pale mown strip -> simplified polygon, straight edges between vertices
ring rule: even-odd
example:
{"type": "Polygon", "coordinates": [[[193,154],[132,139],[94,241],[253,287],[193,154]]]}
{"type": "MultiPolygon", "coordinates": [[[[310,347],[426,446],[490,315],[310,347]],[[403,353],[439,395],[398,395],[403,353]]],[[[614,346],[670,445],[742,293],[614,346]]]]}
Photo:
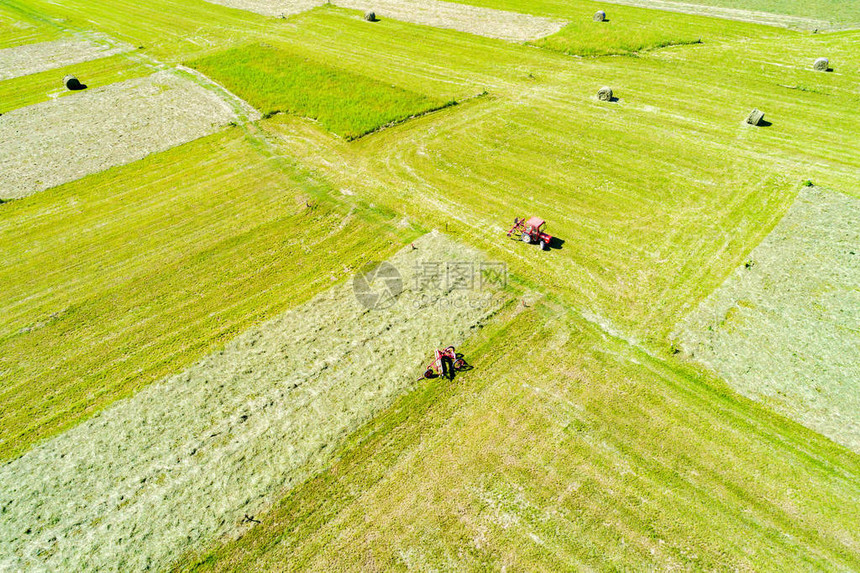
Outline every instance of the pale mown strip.
{"type": "Polygon", "coordinates": [[[0,199],[21,197],[116,166],[132,162],[149,155],[212,133],[222,126],[238,118],[233,103],[225,101],[218,93],[172,71],[163,71],[147,77],[134,79],[52,101],[15,110],[0,117],[0,199]]]}
{"type": "Polygon", "coordinates": [[[414,270],[425,262],[477,262],[481,255],[433,232],[398,253],[390,261],[401,273],[404,290],[389,309],[369,310],[357,302],[351,283],[337,286],[297,308],[240,336],[226,347],[183,372],[154,385],[0,468],[0,569],[115,570],[163,569],[177,556],[239,526],[245,514],[255,515],[268,502],[320,468],[343,438],[413,385],[436,346],[459,343],[498,306],[499,298],[487,299],[494,291],[432,290],[415,282],[414,270]]]}
{"type": "Polygon", "coordinates": [[[679,325],[676,335],[685,351],[723,375],[738,391],[860,453],[860,199],[810,187],[802,192],[783,220],[751,254],[747,261],[679,325]]]}
{"type": "MultiPolygon", "coordinates": [[[[24,45],[0,50],[0,81],[17,77],[41,72],[60,67],[107,57],[132,50],[132,46],[125,44],[118,44],[107,39],[101,42],[92,41],[73,38],[64,38],[58,40],[24,45]]],[[[60,86],[62,78],[58,78],[57,82],[60,86]]]]}
{"type": "Polygon", "coordinates": [[[706,5],[670,0],[601,0],[611,3],[705,16],[765,25],[805,30],[832,30],[852,27],[829,21],[797,16],[752,10],[706,5]]]}
{"type": "MultiPolygon", "coordinates": [[[[437,0],[332,0],[331,4],[344,8],[375,12],[377,18],[388,18],[401,21],[458,31],[515,42],[524,42],[555,34],[567,23],[563,20],[536,16],[437,0]]],[[[207,0],[214,3],[274,17],[296,14],[324,4],[323,0],[293,0],[268,2],[264,0],[207,0]]]]}

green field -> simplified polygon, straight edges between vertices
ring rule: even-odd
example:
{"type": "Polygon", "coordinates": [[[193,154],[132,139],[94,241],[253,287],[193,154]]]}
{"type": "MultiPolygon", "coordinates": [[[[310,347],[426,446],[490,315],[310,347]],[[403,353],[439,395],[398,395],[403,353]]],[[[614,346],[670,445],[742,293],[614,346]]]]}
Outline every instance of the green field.
{"type": "Polygon", "coordinates": [[[38,440],[54,434],[95,413],[108,404],[192,362],[251,326],[307,299],[377,252],[393,246],[388,232],[373,229],[374,212],[362,217],[326,200],[327,189],[294,167],[280,167],[260,154],[238,128],[122,168],[80,180],[61,189],[3,205],[0,221],[0,254],[5,262],[0,274],[4,289],[0,343],[2,382],[0,456],[5,459],[21,453],[38,440]]]}
{"type": "MultiPolygon", "coordinates": [[[[475,368],[452,381],[425,380],[344,441],[327,443],[319,470],[261,505],[251,521],[213,500],[224,536],[182,538],[193,550],[175,557],[177,570],[578,570],[585,569],[860,570],[860,454],[809,429],[810,420],[739,395],[714,372],[673,346],[671,334],[743,264],[789,213],[805,182],[860,198],[860,70],[860,32],[813,33],[581,0],[469,0],[471,4],[569,20],[559,34],[525,45],[387,19],[370,24],[358,12],[326,5],[282,20],[194,0],[63,0],[12,0],[0,7],[0,47],[94,31],[139,47],[134,53],[0,82],[0,113],[54,97],[56,77],[72,71],[93,88],[182,62],[220,83],[269,117],[0,206],[0,423],[0,458],[9,466],[41,460],[39,442],[110,413],[111,403],[185,370],[261,322],[301,305],[354,273],[365,261],[382,261],[432,228],[506,266],[513,301],[458,347],[475,368]],[[546,251],[504,237],[514,217],[545,217],[559,247],[546,251]],[[754,106],[764,111],[768,126],[751,127],[743,121],[754,106]],[[599,102],[595,93],[603,85],[613,88],[617,102],[599,102]],[[811,62],[828,56],[834,72],[815,72],[811,62]],[[596,5],[610,12],[608,23],[591,22],[596,5]]],[[[0,517],[0,567],[22,568],[7,544],[32,527],[32,547],[51,547],[33,567],[63,564],[64,547],[97,540],[133,553],[134,533],[118,542],[104,526],[87,539],[51,537],[50,517],[20,505],[0,517]]],[[[181,492],[168,467],[143,486],[131,461],[122,488],[106,493],[105,513],[157,502],[162,487],[181,492]]],[[[860,20],[849,2],[705,2],[830,20],[849,26],[860,20]]],[[[780,352],[817,335],[806,322],[780,352]]],[[[69,493],[91,479],[69,468],[69,493]]],[[[175,443],[184,464],[195,464],[188,442],[175,443]]],[[[856,331],[844,330],[845,345],[860,344],[856,331]]],[[[247,463],[266,464],[265,453],[255,452],[247,463]]]]}
{"type": "Polygon", "coordinates": [[[191,66],[217,81],[250,103],[265,115],[285,112],[316,120],[325,128],[349,140],[363,136],[383,126],[450,105],[440,100],[415,93],[356,74],[325,65],[268,45],[254,45],[231,50],[191,62],[191,66]]]}

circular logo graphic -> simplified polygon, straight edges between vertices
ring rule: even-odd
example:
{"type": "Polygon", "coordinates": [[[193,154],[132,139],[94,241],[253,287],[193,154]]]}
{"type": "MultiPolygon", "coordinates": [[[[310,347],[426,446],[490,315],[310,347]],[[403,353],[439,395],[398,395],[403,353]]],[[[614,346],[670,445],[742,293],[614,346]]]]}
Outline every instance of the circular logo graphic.
{"type": "Polygon", "coordinates": [[[397,269],[388,262],[369,262],[353,277],[353,291],[358,302],[368,309],[387,309],[394,305],[403,289],[402,277],[397,269]]]}

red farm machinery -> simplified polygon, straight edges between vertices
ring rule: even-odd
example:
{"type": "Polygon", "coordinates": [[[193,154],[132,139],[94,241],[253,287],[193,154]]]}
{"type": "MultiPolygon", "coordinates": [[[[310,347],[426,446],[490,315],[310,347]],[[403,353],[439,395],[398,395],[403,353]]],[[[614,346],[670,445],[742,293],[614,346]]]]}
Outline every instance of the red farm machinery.
{"type": "Polygon", "coordinates": [[[446,376],[451,380],[456,372],[470,369],[463,357],[463,354],[457,354],[454,345],[441,350],[438,349],[434,351],[434,360],[427,367],[423,376],[419,380],[426,378],[429,379],[439,376],[446,376]]]}
{"type": "Polygon", "coordinates": [[[544,231],[546,223],[543,219],[533,216],[527,220],[524,218],[515,218],[513,227],[507,232],[507,236],[517,238],[517,234],[521,240],[526,243],[531,244],[538,243],[543,250],[549,249],[553,237],[544,231]]]}

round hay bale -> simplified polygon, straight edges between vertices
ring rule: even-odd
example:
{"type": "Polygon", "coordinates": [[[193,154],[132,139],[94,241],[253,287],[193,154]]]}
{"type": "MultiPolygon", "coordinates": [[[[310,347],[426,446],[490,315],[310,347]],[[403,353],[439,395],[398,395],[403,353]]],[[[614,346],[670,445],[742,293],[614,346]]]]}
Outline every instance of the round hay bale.
{"type": "Polygon", "coordinates": [[[827,71],[829,68],[829,62],[828,58],[821,57],[816,59],[813,64],[813,68],[818,71],[827,71]]]}
{"type": "Polygon", "coordinates": [[[83,87],[79,80],[75,76],[71,75],[66,75],[63,80],[63,83],[66,88],[70,90],[79,90],[83,87]]]}
{"type": "Polygon", "coordinates": [[[371,22],[375,22],[377,19],[374,11],[369,11],[365,13],[364,18],[366,21],[371,22]]]}
{"type": "Polygon", "coordinates": [[[762,122],[765,114],[756,108],[754,108],[750,113],[747,118],[746,122],[751,125],[756,126],[762,122]]]}
{"type": "Polygon", "coordinates": [[[606,20],[606,15],[605,11],[601,10],[599,10],[594,14],[593,19],[596,22],[602,22],[606,20]]]}
{"type": "Polygon", "coordinates": [[[603,87],[599,89],[597,96],[600,101],[612,101],[613,97],[613,92],[611,88],[607,87],[603,87]]]}

